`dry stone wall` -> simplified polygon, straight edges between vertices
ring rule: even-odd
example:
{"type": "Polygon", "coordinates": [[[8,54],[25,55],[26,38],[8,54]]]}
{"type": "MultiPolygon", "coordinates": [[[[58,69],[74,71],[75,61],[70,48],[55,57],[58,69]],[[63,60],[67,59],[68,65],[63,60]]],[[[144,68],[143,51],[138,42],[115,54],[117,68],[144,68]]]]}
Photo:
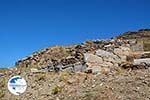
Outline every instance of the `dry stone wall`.
{"type": "Polygon", "coordinates": [[[38,71],[34,69],[35,68],[39,70],[50,71],[71,71],[75,72],[78,71],[91,72],[95,73],[99,72],[104,69],[108,71],[108,69],[118,66],[123,62],[126,62],[127,60],[127,56],[129,56],[131,52],[130,45],[128,40],[114,39],[110,40],[103,40],[87,41],[84,43],[76,45],[70,46],[63,46],[65,47],[58,46],[50,47],[34,53],[30,56],[24,59],[17,62],[16,64],[17,68],[33,68],[32,70],[34,72],[38,72],[38,71]]]}

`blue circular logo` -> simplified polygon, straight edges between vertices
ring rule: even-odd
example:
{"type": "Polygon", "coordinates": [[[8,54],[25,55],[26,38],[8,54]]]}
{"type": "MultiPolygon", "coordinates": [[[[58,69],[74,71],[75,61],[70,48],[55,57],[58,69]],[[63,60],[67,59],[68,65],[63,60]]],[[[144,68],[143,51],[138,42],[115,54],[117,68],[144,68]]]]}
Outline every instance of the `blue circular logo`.
{"type": "Polygon", "coordinates": [[[25,79],[20,76],[15,76],[11,78],[10,78],[8,82],[8,89],[11,93],[15,95],[19,95],[25,92],[26,88],[27,88],[27,84],[25,80],[25,79]]]}

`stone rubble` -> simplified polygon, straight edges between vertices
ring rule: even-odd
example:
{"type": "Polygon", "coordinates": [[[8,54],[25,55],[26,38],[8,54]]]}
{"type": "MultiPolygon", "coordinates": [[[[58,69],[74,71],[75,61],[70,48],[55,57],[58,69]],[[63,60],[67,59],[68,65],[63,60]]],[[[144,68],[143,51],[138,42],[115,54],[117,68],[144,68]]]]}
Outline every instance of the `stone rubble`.
{"type": "Polygon", "coordinates": [[[150,65],[150,58],[145,58],[141,59],[134,59],[133,65],[140,65],[145,64],[146,65],[150,65]]]}
{"type": "MultiPolygon", "coordinates": [[[[77,72],[79,71],[84,72],[101,73],[103,69],[106,69],[110,71],[110,73],[112,69],[119,66],[124,66],[124,68],[128,68],[129,63],[127,62],[130,62],[130,66],[135,66],[140,64],[135,62],[137,62],[135,58],[132,54],[133,52],[131,46],[132,48],[132,42],[131,40],[121,39],[113,39],[111,40],[103,40],[87,41],[84,43],[76,45],[63,47],[59,46],[50,47],[34,53],[30,56],[24,59],[17,62],[16,65],[19,68],[23,67],[28,68],[32,67],[38,69],[36,70],[31,69],[33,70],[30,72],[38,72],[43,71],[47,72],[56,71],[56,72],[61,71],[66,71],[77,72]]],[[[135,42],[135,40],[132,41],[135,42]]]]}
{"type": "Polygon", "coordinates": [[[0,77],[4,76],[4,73],[0,73],[0,77]]]}
{"type": "Polygon", "coordinates": [[[131,51],[128,47],[123,47],[119,48],[115,48],[113,51],[115,52],[110,52],[100,49],[96,50],[95,56],[94,54],[87,53],[85,55],[84,53],[85,61],[88,67],[87,70],[91,70],[92,73],[101,73],[104,68],[110,71],[112,71],[109,69],[116,67],[120,64],[127,61],[127,56],[129,56],[131,51]]]}

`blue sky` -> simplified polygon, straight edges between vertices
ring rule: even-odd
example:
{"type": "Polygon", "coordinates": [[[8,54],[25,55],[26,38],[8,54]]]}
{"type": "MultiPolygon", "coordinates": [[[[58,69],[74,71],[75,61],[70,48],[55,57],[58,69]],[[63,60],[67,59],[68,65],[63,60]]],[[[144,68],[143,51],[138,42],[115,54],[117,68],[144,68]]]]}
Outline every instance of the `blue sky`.
{"type": "Polygon", "coordinates": [[[119,34],[123,32],[137,30],[141,28],[150,28],[150,0],[1,0],[0,3],[0,67],[8,67],[13,66],[16,61],[31,54],[35,51],[45,47],[56,45],[68,45],[73,44],[80,43],[86,40],[95,39],[105,39],[110,38],[119,34]]]}

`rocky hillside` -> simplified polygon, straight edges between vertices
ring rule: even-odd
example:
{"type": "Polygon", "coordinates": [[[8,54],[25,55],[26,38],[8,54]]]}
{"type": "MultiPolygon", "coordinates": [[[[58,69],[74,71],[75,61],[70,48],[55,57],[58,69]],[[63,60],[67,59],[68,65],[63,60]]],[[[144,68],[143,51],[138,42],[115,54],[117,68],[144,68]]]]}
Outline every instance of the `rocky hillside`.
{"type": "Polygon", "coordinates": [[[111,59],[117,61],[117,60],[121,62],[122,61],[126,59],[126,57],[123,58],[118,55],[119,52],[122,56],[122,53],[129,53],[124,55],[129,55],[130,50],[130,46],[129,41],[125,40],[118,39],[114,39],[112,40],[105,40],[87,41],[84,43],[76,45],[71,46],[67,46],[63,47],[59,46],[50,47],[42,50],[38,52],[32,53],[34,54],[30,56],[21,60],[16,63],[17,68],[36,68],[49,70],[58,70],[71,67],[74,66],[76,69],[76,66],[74,65],[80,66],[78,65],[85,66],[87,65],[86,62],[87,57],[91,55],[96,55],[102,57],[101,59],[105,59],[103,60],[107,59],[107,56],[113,57],[113,56],[115,57],[111,59]],[[104,53],[101,56],[100,52],[104,53]],[[106,58],[105,57],[106,55],[106,58]]]}
{"type": "MultiPolygon", "coordinates": [[[[101,40],[87,41],[83,43],[77,45],[67,46],[57,46],[49,47],[33,53],[33,54],[23,59],[16,62],[16,67],[8,70],[1,70],[0,73],[0,99],[3,100],[129,100],[150,100],[150,73],[149,75],[150,67],[150,52],[142,49],[139,52],[132,50],[139,47],[137,46],[140,36],[148,39],[150,35],[149,33],[150,31],[149,29],[143,29],[136,32],[128,32],[124,34],[110,40],[101,40]],[[25,78],[28,84],[28,87],[26,92],[20,96],[15,96],[10,93],[7,88],[7,83],[8,79],[15,75],[20,75],[25,78]]],[[[148,43],[148,47],[150,47],[148,43]]]]}
{"type": "MultiPolygon", "coordinates": [[[[127,58],[132,58],[132,56],[130,55],[132,51],[131,49],[138,49],[141,47],[137,46],[136,45],[136,41],[133,45],[133,42],[136,40],[132,40],[130,39],[135,39],[138,41],[143,41],[141,39],[143,38],[144,43],[142,44],[144,49],[149,50],[150,46],[150,29],[140,29],[139,31],[135,32],[128,32],[124,33],[116,38],[115,38],[111,40],[103,40],[87,41],[84,43],[76,45],[68,46],[57,46],[49,47],[33,53],[32,55],[25,58],[16,62],[17,69],[18,68],[33,68],[44,69],[47,71],[56,71],[64,69],[69,69],[74,68],[74,70],[79,70],[79,68],[76,69],[76,65],[78,68],[79,66],[84,68],[80,68],[81,71],[85,70],[86,66],[88,66],[85,59],[87,58],[88,52],[91,56],[91,54],[100,56],[103,60],[107,59],[108,57],[105,58],[105,56],[113,56],[115,57],[110,59],[114,59],[116,61],[120,61],[120,63],[116,63],[115,64],[120,64],[130,59],[127,58]],[[99,54],[96,52],[102,53],[104,54],[99,54]]],[[[114,61],[106,61],[111,63],[114,61]]]]}
{"type": "Polygon", "coordinates": [[[117,37],[117,38],[130,39],[137,39],[146,38],[150,38],[150,29],[141,29],[137,31],[129,31],[124,33],[117,37]]]}

